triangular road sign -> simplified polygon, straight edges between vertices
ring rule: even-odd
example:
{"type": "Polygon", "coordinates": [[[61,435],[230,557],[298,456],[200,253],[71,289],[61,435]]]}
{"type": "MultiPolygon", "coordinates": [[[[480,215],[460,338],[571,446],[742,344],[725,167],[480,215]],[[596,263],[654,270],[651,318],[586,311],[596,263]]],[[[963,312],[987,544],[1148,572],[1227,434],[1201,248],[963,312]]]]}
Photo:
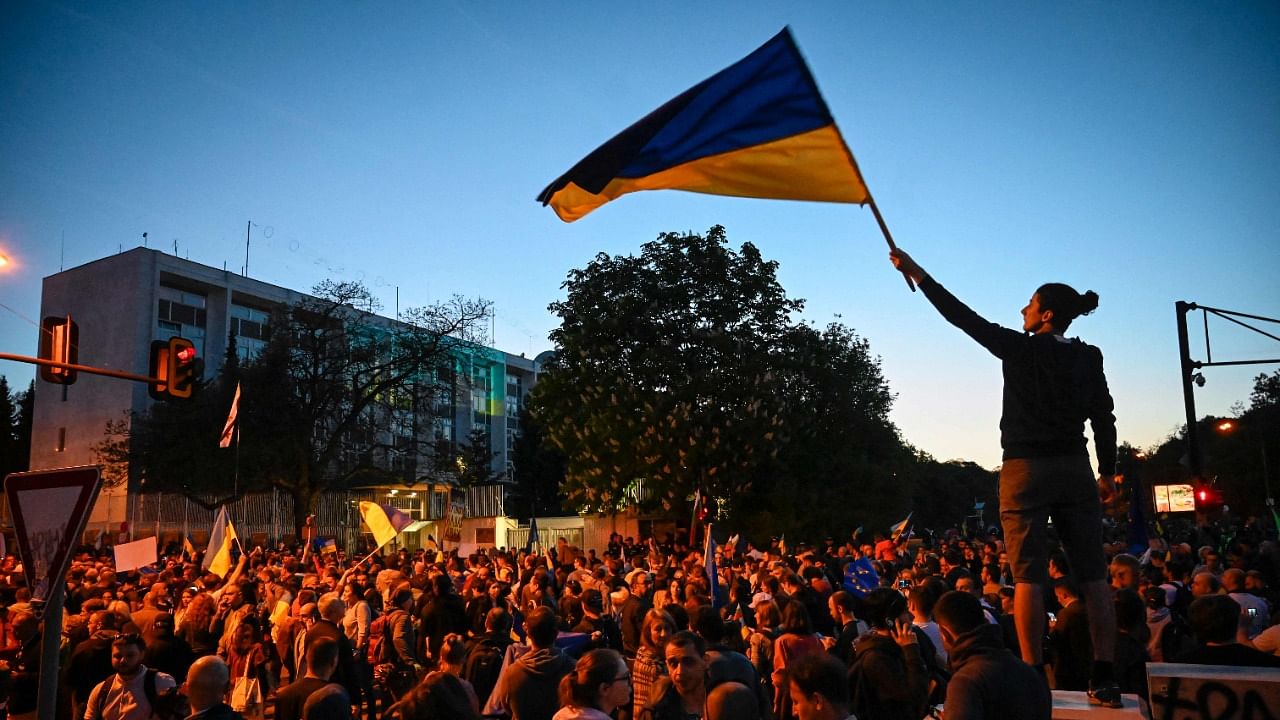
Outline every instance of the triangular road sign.
{"type": "Polygon", "coordinates": [[[20,554],[27,583],[31,589],[33,599],[43,601],[49,597],[50,591],[64,576],[70,559],[71,549],[77,545],[100,487],[99,467],[94,466],[79,467],[8,474],[5,480],[5,491],[13,518],[20,554]]]}

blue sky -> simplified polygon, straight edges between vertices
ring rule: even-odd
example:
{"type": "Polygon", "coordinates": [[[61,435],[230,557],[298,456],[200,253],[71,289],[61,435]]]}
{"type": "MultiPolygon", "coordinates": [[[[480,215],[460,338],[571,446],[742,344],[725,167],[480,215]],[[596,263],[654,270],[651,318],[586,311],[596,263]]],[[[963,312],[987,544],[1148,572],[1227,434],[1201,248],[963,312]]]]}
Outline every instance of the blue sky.
{"type": "MultiPolygon", "coordinates": [[[[997,362],[942,319],[891,270],[876,224],[867,208],[654,192],[627,196],[568,226],[532,200],[540,189],[592,149],[672,96],[742,57],[789,24],[899,244],[977,311],[1009,326],[1039,283],[1060,280],[1101,294],[1101,308],[1071,329],[1105,352],[1122,439],[1143,447],[1159,443],[1183,422],[1173,304],[1177,300],[1280,317],[1280,4],[1211,2],[947,3],[655,3],[585,7],[582,3],[234,3],[4,3],[0,13],[0,247],[13,260],[0,285],[0,351],[35,353],[40,278],[143,242],[216,267],[242,268],[246,223],[252,220],[249,274],[269,282],[305,290],[324,278],[363,279],[392,309],[398,286],[402,308],[464,293],[496,301],[495,345],[511,352],[540,353],[555,320],[547,311],[567,273],[599,252],[630,253],[659,233],[726,226],[732,243],[751,242],[782,265],[778,276],[791,295],[807,299],[806,318],[822,324],[837,316],[870,341],[898,398],[893,418],[909,441],[937,456],[998,465],[999,369],[997,362]]],[[[1266,367],[1211,370],[1196,398],[1202,413],[1228,414],[1266,367]]],[[[1210,327],[1215,359],[1278,358],[1280,344],[1219,323],[1210,327]]],[[[29,366],[5,364],[0,371],[20,387],[34,374],[29,366]]]]}

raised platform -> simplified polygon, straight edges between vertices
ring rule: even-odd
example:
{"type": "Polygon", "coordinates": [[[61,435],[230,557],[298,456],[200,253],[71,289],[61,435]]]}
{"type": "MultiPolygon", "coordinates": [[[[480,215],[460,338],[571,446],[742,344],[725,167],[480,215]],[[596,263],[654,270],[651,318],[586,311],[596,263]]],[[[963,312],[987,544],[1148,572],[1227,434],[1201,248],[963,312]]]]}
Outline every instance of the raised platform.
{"type": "Polygon", "coordinates": [[[1052,691],[1053,702],[1052,720],[1142,720],[1147,718],[1140,707],[1139,696],[1131,694],[1122,695],[1123,708],[1113,709],[1089,704],[1086,693],[1082,691],[1052,691]]]}

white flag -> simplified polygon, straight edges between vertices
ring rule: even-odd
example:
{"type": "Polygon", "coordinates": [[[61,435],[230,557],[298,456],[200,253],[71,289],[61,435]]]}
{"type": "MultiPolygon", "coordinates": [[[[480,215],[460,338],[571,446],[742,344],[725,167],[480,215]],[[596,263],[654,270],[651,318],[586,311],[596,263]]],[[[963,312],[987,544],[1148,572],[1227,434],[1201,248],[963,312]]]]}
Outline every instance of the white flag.
{"type": "Polygon", "coordinates": [[[219,445],[220,448],[226,448],[230,446],[236,425],[241,391],[240,385],[238,382],[236,388],[228,417],[222,433],[219,445]]]}

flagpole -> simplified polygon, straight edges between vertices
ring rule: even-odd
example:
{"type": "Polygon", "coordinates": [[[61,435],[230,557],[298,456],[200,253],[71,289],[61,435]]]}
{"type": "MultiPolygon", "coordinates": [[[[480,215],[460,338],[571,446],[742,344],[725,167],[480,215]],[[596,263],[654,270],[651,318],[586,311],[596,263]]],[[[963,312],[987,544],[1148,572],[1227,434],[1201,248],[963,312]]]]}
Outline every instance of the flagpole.
{"type": "MultiPolygon", "coordinates": [[[[863,185],[867,195],[867,204],[871,210],[891,251],[896,250],[897,246],[877,205],[866,181],[865,176],[861,171],[855,158],[845,145],[846,153],[858,177],[862,179],[863,185]]],[[[903,271],[903,276],[907,285],[912,292],[916,291],[915,282],[903,271]]]]}

